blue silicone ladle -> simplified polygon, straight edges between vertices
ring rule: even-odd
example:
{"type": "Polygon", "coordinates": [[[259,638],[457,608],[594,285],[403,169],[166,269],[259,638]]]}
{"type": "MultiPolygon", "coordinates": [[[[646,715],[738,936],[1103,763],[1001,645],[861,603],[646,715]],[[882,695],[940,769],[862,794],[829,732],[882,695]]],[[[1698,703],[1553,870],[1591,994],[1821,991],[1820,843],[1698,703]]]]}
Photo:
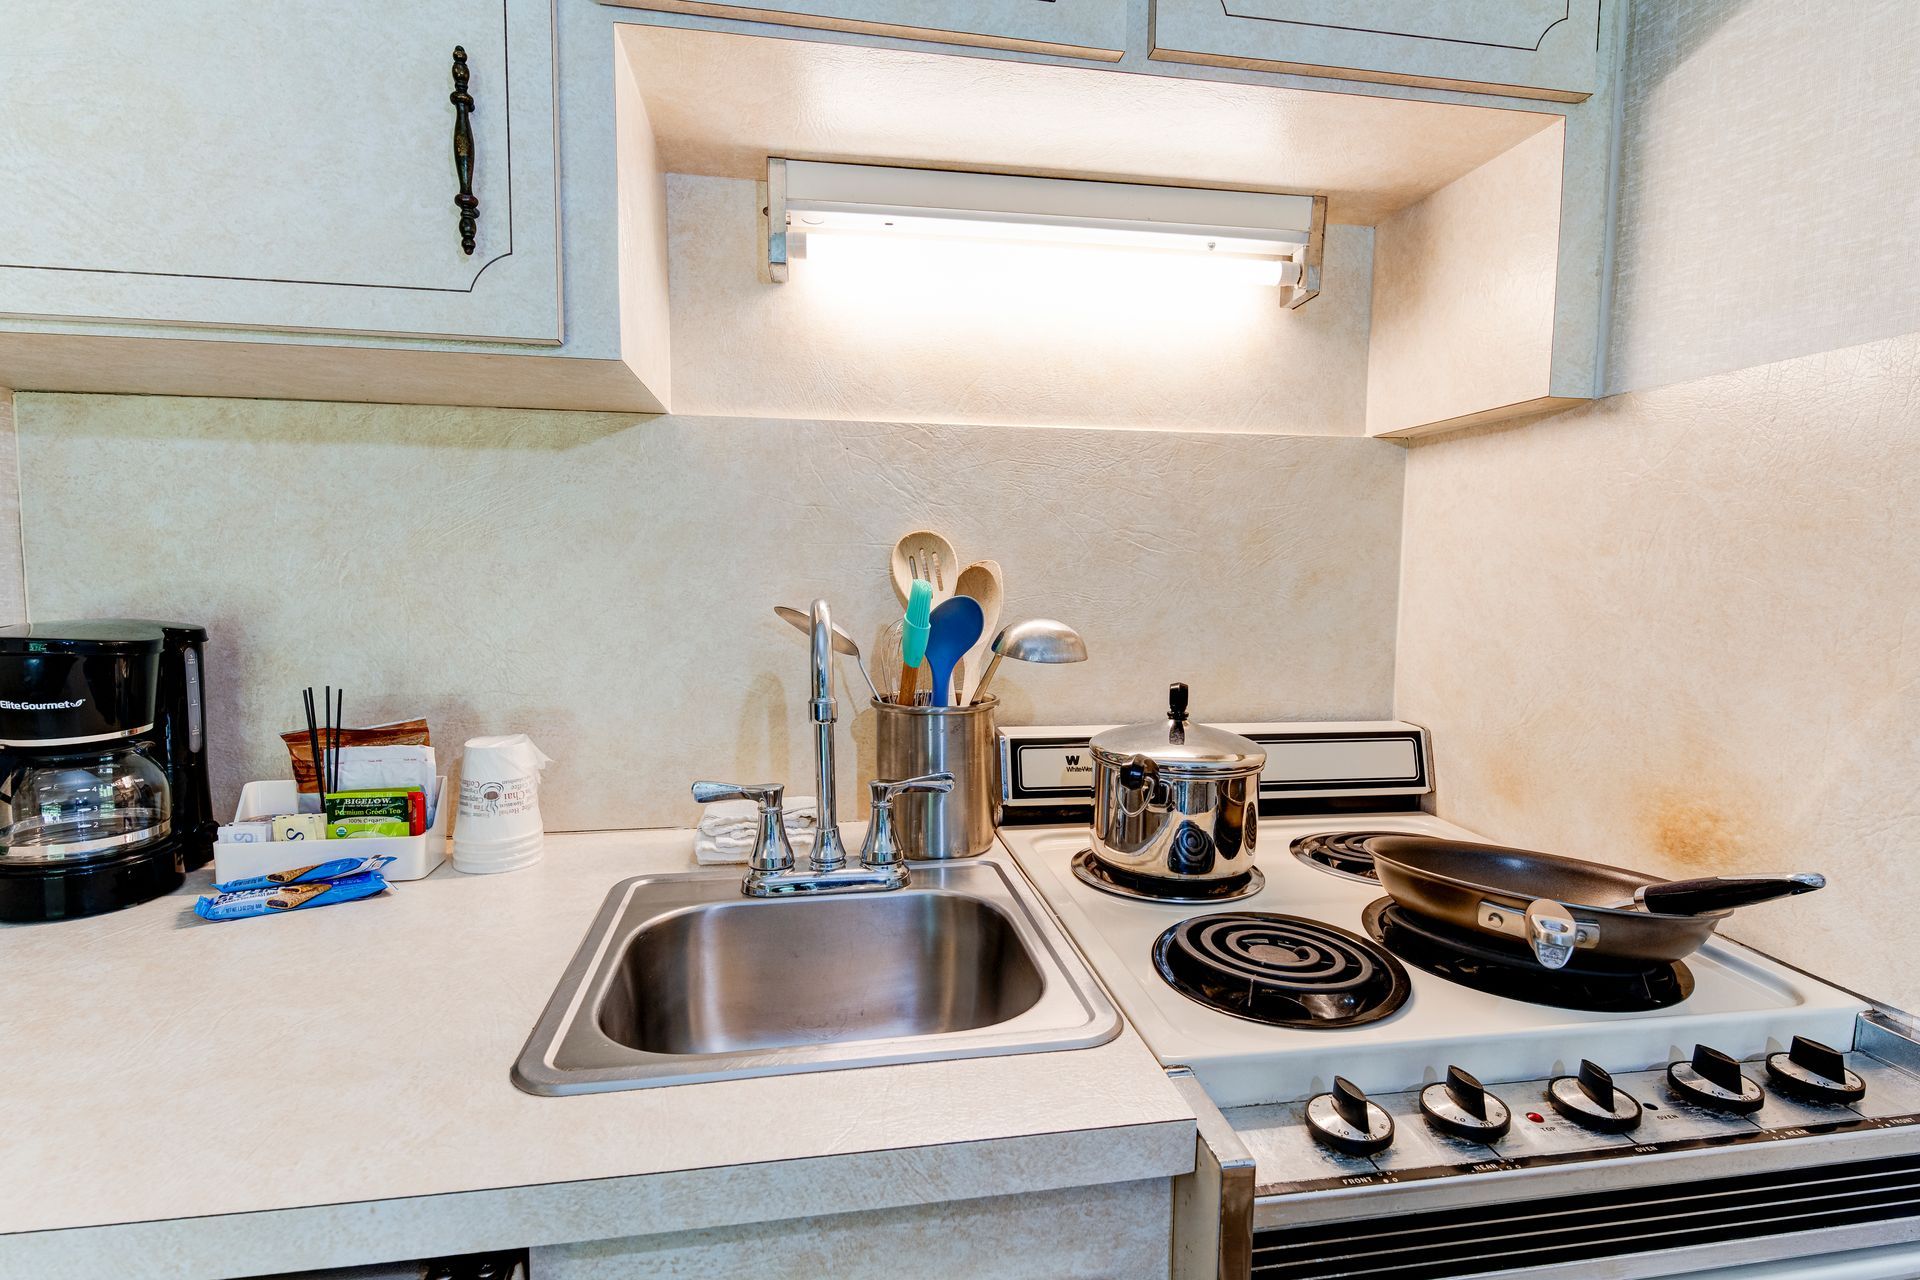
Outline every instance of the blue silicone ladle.
{"type": "Polygon", "coordinates": [[[953,672],[958,662],[980,639],[984,626],[984,614],[979,602],[968,596],[956,595],[941,602],[932,609],[925,657],[931,674],[931,703],[936,706],[948,706],[953,672]]]}

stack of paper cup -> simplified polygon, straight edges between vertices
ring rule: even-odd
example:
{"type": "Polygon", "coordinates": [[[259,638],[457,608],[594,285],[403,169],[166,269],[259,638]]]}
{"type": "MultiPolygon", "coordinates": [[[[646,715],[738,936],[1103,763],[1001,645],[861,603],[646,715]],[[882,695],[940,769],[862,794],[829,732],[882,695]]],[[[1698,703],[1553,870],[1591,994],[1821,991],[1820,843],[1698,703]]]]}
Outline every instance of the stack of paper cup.
{"type": "Polygon", "coordinates": [[[454,824],[452,863],[457,870],[469,873],[494,873],[522,868],[540,860],[545,835],[539,808],[539,773],[551,761],[523,734],[476,737],[465,742],[457,813],[454,824]]]}

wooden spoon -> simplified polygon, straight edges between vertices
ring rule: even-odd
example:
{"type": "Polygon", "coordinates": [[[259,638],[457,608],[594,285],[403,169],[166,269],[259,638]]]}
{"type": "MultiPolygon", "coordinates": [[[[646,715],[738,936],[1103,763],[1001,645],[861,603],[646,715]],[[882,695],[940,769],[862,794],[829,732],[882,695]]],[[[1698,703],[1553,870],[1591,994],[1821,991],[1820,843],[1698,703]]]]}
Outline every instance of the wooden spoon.
{"type": "Polygon", "coordinates": [[[935,603],[950,597],[954,592],[959,563],[951,541],[933,531],[921,530],[909,533],[900,538],[893,549],[891,567],[893,584],[903,607],[909,598],[912,582],[917,575],[933,585],[935,603]]]}
{"type": "Polygon", "coordinates": [[[984,620],[980,639],[963,656],[964,688],[955,699],[955,705],[971,706],[984,669],[983,660],[993,637],[997,633],[1004,593],[1003,574],[997,562],[990,560],[972,562],[960,570],[955,583],[955,593],[973,598],[981,605],[984,620]]]}

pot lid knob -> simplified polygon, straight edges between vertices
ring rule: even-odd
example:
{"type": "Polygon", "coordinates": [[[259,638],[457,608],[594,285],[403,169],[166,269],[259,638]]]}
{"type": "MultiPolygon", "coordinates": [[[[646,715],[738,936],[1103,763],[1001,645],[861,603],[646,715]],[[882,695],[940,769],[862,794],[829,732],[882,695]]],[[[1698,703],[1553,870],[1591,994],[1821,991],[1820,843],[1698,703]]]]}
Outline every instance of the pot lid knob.
{"type": "Polygon", "coordinates": [[[1168,697],[1170,728],[1169,743],[1182,744],[1185,739],[1185,723],[1188,717],[1189,689],[1185,683],[1175,682],[1170,685],[1168,697]]]}

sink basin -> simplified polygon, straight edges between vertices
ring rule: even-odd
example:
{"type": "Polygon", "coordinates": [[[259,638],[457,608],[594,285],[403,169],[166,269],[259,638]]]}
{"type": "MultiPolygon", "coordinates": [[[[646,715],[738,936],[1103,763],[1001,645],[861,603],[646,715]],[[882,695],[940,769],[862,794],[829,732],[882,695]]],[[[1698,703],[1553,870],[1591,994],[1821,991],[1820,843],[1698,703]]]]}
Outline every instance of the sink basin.
{"type": "Polygon", "coordinates": [[[969,1031],[1006,1022],[1030,1009],[1040,999],[1044,981],[1005,913],[979,898],[939,892],[895,893],[820,899],[806,910],[765,911],[757,899],[704,905],[645,921],[619,956],[597,1013],[600,1031],[618,1043],[653,1054],[711,1054],[763,1050],[852,1039],[892,1038],[969,1031]],[[841,973],[822,981],[823,959],[841,973]]]}
{"type": "Polygon", "coordinates": [[[901,890],[809,898],[750,899],[741,895],[736,870],[643,876],[612,889],[513,1068],[515,1084],[535,1094],[565,1094],[958,1057],[1060,1050],[1101,1044],[1119,1033],[1119,1016],[1013,869],[991,854],[962,862],[915,864],[912,884],[901,890]]]}

